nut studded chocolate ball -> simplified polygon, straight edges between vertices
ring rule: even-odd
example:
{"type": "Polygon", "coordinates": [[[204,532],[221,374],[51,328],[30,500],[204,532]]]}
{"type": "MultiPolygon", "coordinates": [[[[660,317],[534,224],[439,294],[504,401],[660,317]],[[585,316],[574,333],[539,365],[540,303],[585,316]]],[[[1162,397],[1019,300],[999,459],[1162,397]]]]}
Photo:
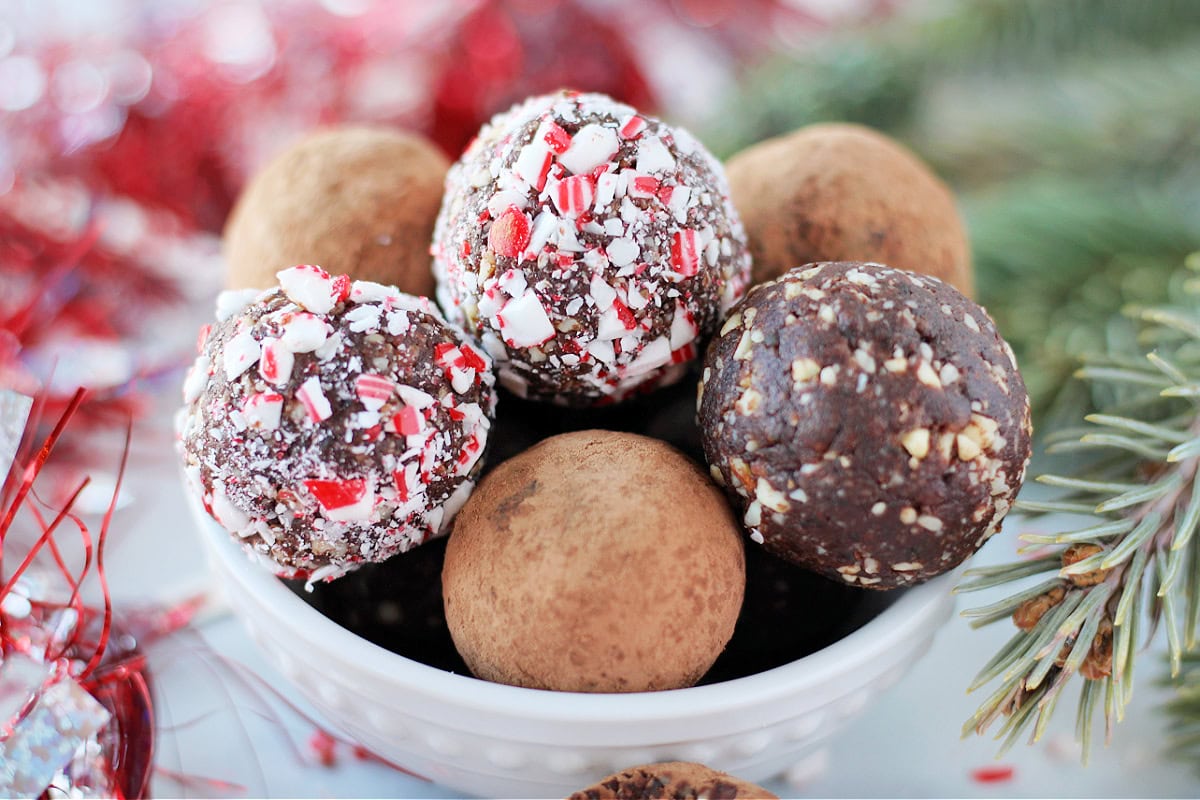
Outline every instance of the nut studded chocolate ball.
{"type": "Polygon", "coordinates": [[[774,553],[830,577],[858,586],[884,589],[924,581],[959,564],[997,530],[1020,487],[1030,453],[1030,413],[1027,395],[1011,351],[983,309],[940,280],[878,265],[844,262],[809,265],[754,288],[729,316],[707,351],[698,407],[705,451],[713,475],[739,503],[751,538],[774,553]]]}
{"type": "Polygon", "coordinates": [[[432,248],[440,302],[450,318],[477,334],[498,363],[501,383],[521,396],[580,406],[621,399],[627,394],[677,380],[696,353],[698,339],[710,333],[722,315],[745,290],[750,266],[742,228],[730,202],[721,166],[691,135],[601,95],[565,93],[536,97],[493,119],[450,171],[432,248]]]}
{"type": "Polygon", "coordinates": [[[883,134],[858,124],[817,124],[754,145],[728,159],[727,169],[732,196],[746,227],[756,283],[771,280],[797,265],[825,261],[873,261],[938,277],[971,296],[973,280],[967,234],[950,189],[910,150],[883,134]]]}
{"type": "Polygon", "coordinates": [[[573,793],[568,800],[690,800],[705,798],[712,800],[736,800],[740,798],[753,798],[757,800],[777,800],[777,796],[761,787],[698,763],[682,762],[664,762],[633,767],[606,777],[592,786],[573,793]]]}
{"type": "Polygon", "coordinates": [[[604,692],[652,691],[693,685],[708,669],[731,637],[745,591],[743,537],[724,497],[699,466],[663,442],[628,433],[592,430],[554,436],[496,467],[483,480],[458,517],[447,545],[442,577],[446,619],[457,648],[476,677],[514,685],[563,691],[604,692]]]}
{"type": "Polygon", "coordinates": [[[330,276],[319,267],[305,265],[279,272],[279,287],[263,292],[226,292],[218,302],[218,323],[202,331],[200,353],[185,381],[179,430],[186,475],[212,516],[278,576],[315,581],[337,577],[365,562],[382,561],[440,534],[471,491],[487,441],[495,400],[490,359],[443,320],[428,300],[403,294],[393,287],[330,276]]]}

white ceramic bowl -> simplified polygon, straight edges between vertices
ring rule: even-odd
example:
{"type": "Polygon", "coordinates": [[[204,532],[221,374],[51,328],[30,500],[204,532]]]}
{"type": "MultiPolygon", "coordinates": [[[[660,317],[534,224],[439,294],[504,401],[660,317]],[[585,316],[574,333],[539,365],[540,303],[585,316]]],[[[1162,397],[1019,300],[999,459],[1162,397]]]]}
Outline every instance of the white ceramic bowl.
{"type": "Polygon", "coordinates": [[[826,648],[778,668],[726,682],[663,692],[602,695],[543,691],[496,684],[436,669],[393,653],[359,637],[320,614],[244,554],[230,536],[204,513],[188,492],[190,504],[233,608],[269,660],[306,698],[352,738],[378,754],[443,786],[482,796],[525,797],[564,796],[608,774],[637,764],[668,760],[698,761],[752,781],[763,781],[789,770],[905,673],[929,647],[934,635],[953,609],[950,575],[909,590],[867,624],[826,648]]]}

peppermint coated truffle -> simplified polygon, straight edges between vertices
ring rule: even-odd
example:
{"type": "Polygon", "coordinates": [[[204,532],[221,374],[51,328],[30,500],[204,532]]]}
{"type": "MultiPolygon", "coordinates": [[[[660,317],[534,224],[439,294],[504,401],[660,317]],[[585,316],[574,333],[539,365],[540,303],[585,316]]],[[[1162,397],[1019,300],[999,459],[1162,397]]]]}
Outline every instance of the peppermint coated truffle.
{"type": "Polygon", "coordinates": [[[739,798],[754,798],[758,800],[778,800],[776,795],[758,786],[700,764],[688,762],[664,762],[634,767],[606,777],[592,786],[573,793],[568,800],[702,800],[735,800],[739,798]]]}
{"type": "Polygon", "coordinates": [[[536,97],[494,118],[450,170],[432,247],[439,300],[448,317],[477,335],[498,364],[501,383],[520,396],[579,406],[614,401],[631,393],[678,380],[697,353],[698,339],[710,334],[722,315],[744,292],[750,267],[742,226],[732,206],[721,166],[691,135],[602,95],[564,93],[536,97]]]}
{"type": "Polygon", "coordinates": [[[393,287],[328,275],[319,266],[303,265],[279,272],[279,286],[263,292],[226,292],[218,301],[218,321],[201,332],[200,354],[186,378],[179,432],[187,477],[212,517],[277,575],[310,581],[335,578],[363,563],[382,561],[440,534],[468,496],[481,465],[496,402],[490,358],[447,324],[428,300],[403,294],[393,287]]]}
{"type": "Polygon", "coordinates": [[[923,581],[957,566],[997,530],[1021,485],[1030,453],[1030,404],[1012,352],[982,308],[940,280],[875,264],[823,263],[793,270],[752,290],[730,315],[707,351],[699,401],[699,415],[705,453],[714,478],[726,486],[741,510],[751,538],[774,553],[834,579],[882,590],[923,581]]]}
{"type": "Polygon", "coordinates": [[[733,200],[743,218],[754,263],[754,283],[772,280],[797,265],[823,261],[871,261],[939,277],[970,297],[974,288],[967,235],[950,190],[916,155],[889,137],[860,125],[819,123],[754,145],[732,157],[726,164],[733,200]]]}
{"type": "Polygon", "coordinates": [[[298,263],[318,263],[334,274],[391,285],[413,295],[431,296],[435,285],[427,253],[449,160],[430,142],[416,133],[376,128],[348,127],[318,131],[281,153],[250,180],[236,204],[225,227],[224,250],[228,266],[227,287],[264,289],[275,285],[275,272],[298,263]]]}
{"type": "Polygon", "coordinates": [[[722,494],[697,465],[663,442],[632,434],[595,430],[558,435],[499,465],[484,478],[459,515],[448,543],[443,571],[443,592],[447,622],[456,646],[475,676],[486,680],[541,689],[590,692],[633,692],[677,688],[694,684],[712,664],[732,634],[744,593],[745,567],[741,532],[722,494]]]}

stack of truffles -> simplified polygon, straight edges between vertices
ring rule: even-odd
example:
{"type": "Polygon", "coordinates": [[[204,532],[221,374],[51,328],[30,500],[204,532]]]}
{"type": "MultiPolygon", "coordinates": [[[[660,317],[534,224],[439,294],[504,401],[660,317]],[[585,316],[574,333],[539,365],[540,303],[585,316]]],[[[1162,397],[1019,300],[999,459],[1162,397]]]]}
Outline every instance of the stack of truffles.
{"type": "Polygon", "coordinates": [[[283,578],[339,583],[362,565],[437,551],[445,625],[465,665],[479,678],[549,690],[624,692],[680,688],[701,681],[734,635],[744,603],[773,592],[754,583],[797,574],[825,576],[846,596],[916,584],[957,566],[995,532],[1021,485],[1030,450],[1030,406],[1011,351],[986,312],[972,301],[968,244],[950,192],[914,155],[881,135],[852,125],[819,125],[748,149],[723,166],[689,133],[601,95],[566,93],[535,97],[492,119],[453,166],[418,136],[394,131],[347,129],[318,133],[277,158],[248,186],[225,231],[230,280],[186,381],[178,435],[188,477],[203,506],[254,558],[283,578]],[[655,436],[663,413],[696,433],[690,456],[655,436]],[[490,451],[512,456],[485,468],[490,451]],[[420,546],[449,533],[445,547],[420,546]]]}

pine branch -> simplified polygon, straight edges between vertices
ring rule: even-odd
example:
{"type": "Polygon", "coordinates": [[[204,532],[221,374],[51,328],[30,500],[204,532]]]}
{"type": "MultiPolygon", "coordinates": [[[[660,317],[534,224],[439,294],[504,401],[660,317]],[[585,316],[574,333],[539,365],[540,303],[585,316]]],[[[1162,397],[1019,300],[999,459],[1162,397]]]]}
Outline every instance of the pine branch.
{"type": "MultiPolygon", "coordinates": [[[[1185,655],[1178,674],[1166,682],[1175,689],[1175,696],[1163,707],[1170,719],[1166,733],[1170,742],[1167,755],[1189,765],[1200,775],[1200,653],[1193,652],[1185,655]]],[[[1200,564],[1195,564],[1193,569],[1200,569],[1200,564]]]]}
{"type": "MultiPolygon", "coordinates": [[[[1200,281],[1177,280],[1182,302],[1176,306],[1129,308],[1140,341],[1153,342],[1153,350],[1137,360],[1120,353],[1095,359],[1081,371],[1085,381],[1107,387],[1109,402],[1102,412],[1086,416],[1085,432],[1074,440],[1055,443],[1078,450],[1072,475],[1043,475],[1038,480],[1060,491],[1049,501],[1020,500],[1017,507],[1035,517],[1053,513],[1087,514],[1091,520],[1082,526],[1021,537],[1041,554],[1039,558],[968,571],[957,592],[1017,584],[1030,576],[1041,576],[1041,582],[987,606],[963,612],[978,625],[1011,618],[1018,632],[980,672],[971,690],[999,681],[999,686],[964,725],[964,734],[982,734],[1004,717],[999,736],[1005,750],[1027,732],[1032,743],[1042,736],[1065,687],[1078,675],[1083,682],[1076,728],[1088,754],[1094,711],[1102,696],[1108,734],[1129,703],[1140,629],[1147,637],[1164,628],[1172,674],[1181,675],[1187,652],[1195,650],[1200,615],[1200,451],[1200,325],[1200,281]]],[[[1187,260],[1193,270],[1200,269],[1200,256],[1187,260]]],[[[1187,747],[1186,729],[1178,739],[1187,747]]]]}

